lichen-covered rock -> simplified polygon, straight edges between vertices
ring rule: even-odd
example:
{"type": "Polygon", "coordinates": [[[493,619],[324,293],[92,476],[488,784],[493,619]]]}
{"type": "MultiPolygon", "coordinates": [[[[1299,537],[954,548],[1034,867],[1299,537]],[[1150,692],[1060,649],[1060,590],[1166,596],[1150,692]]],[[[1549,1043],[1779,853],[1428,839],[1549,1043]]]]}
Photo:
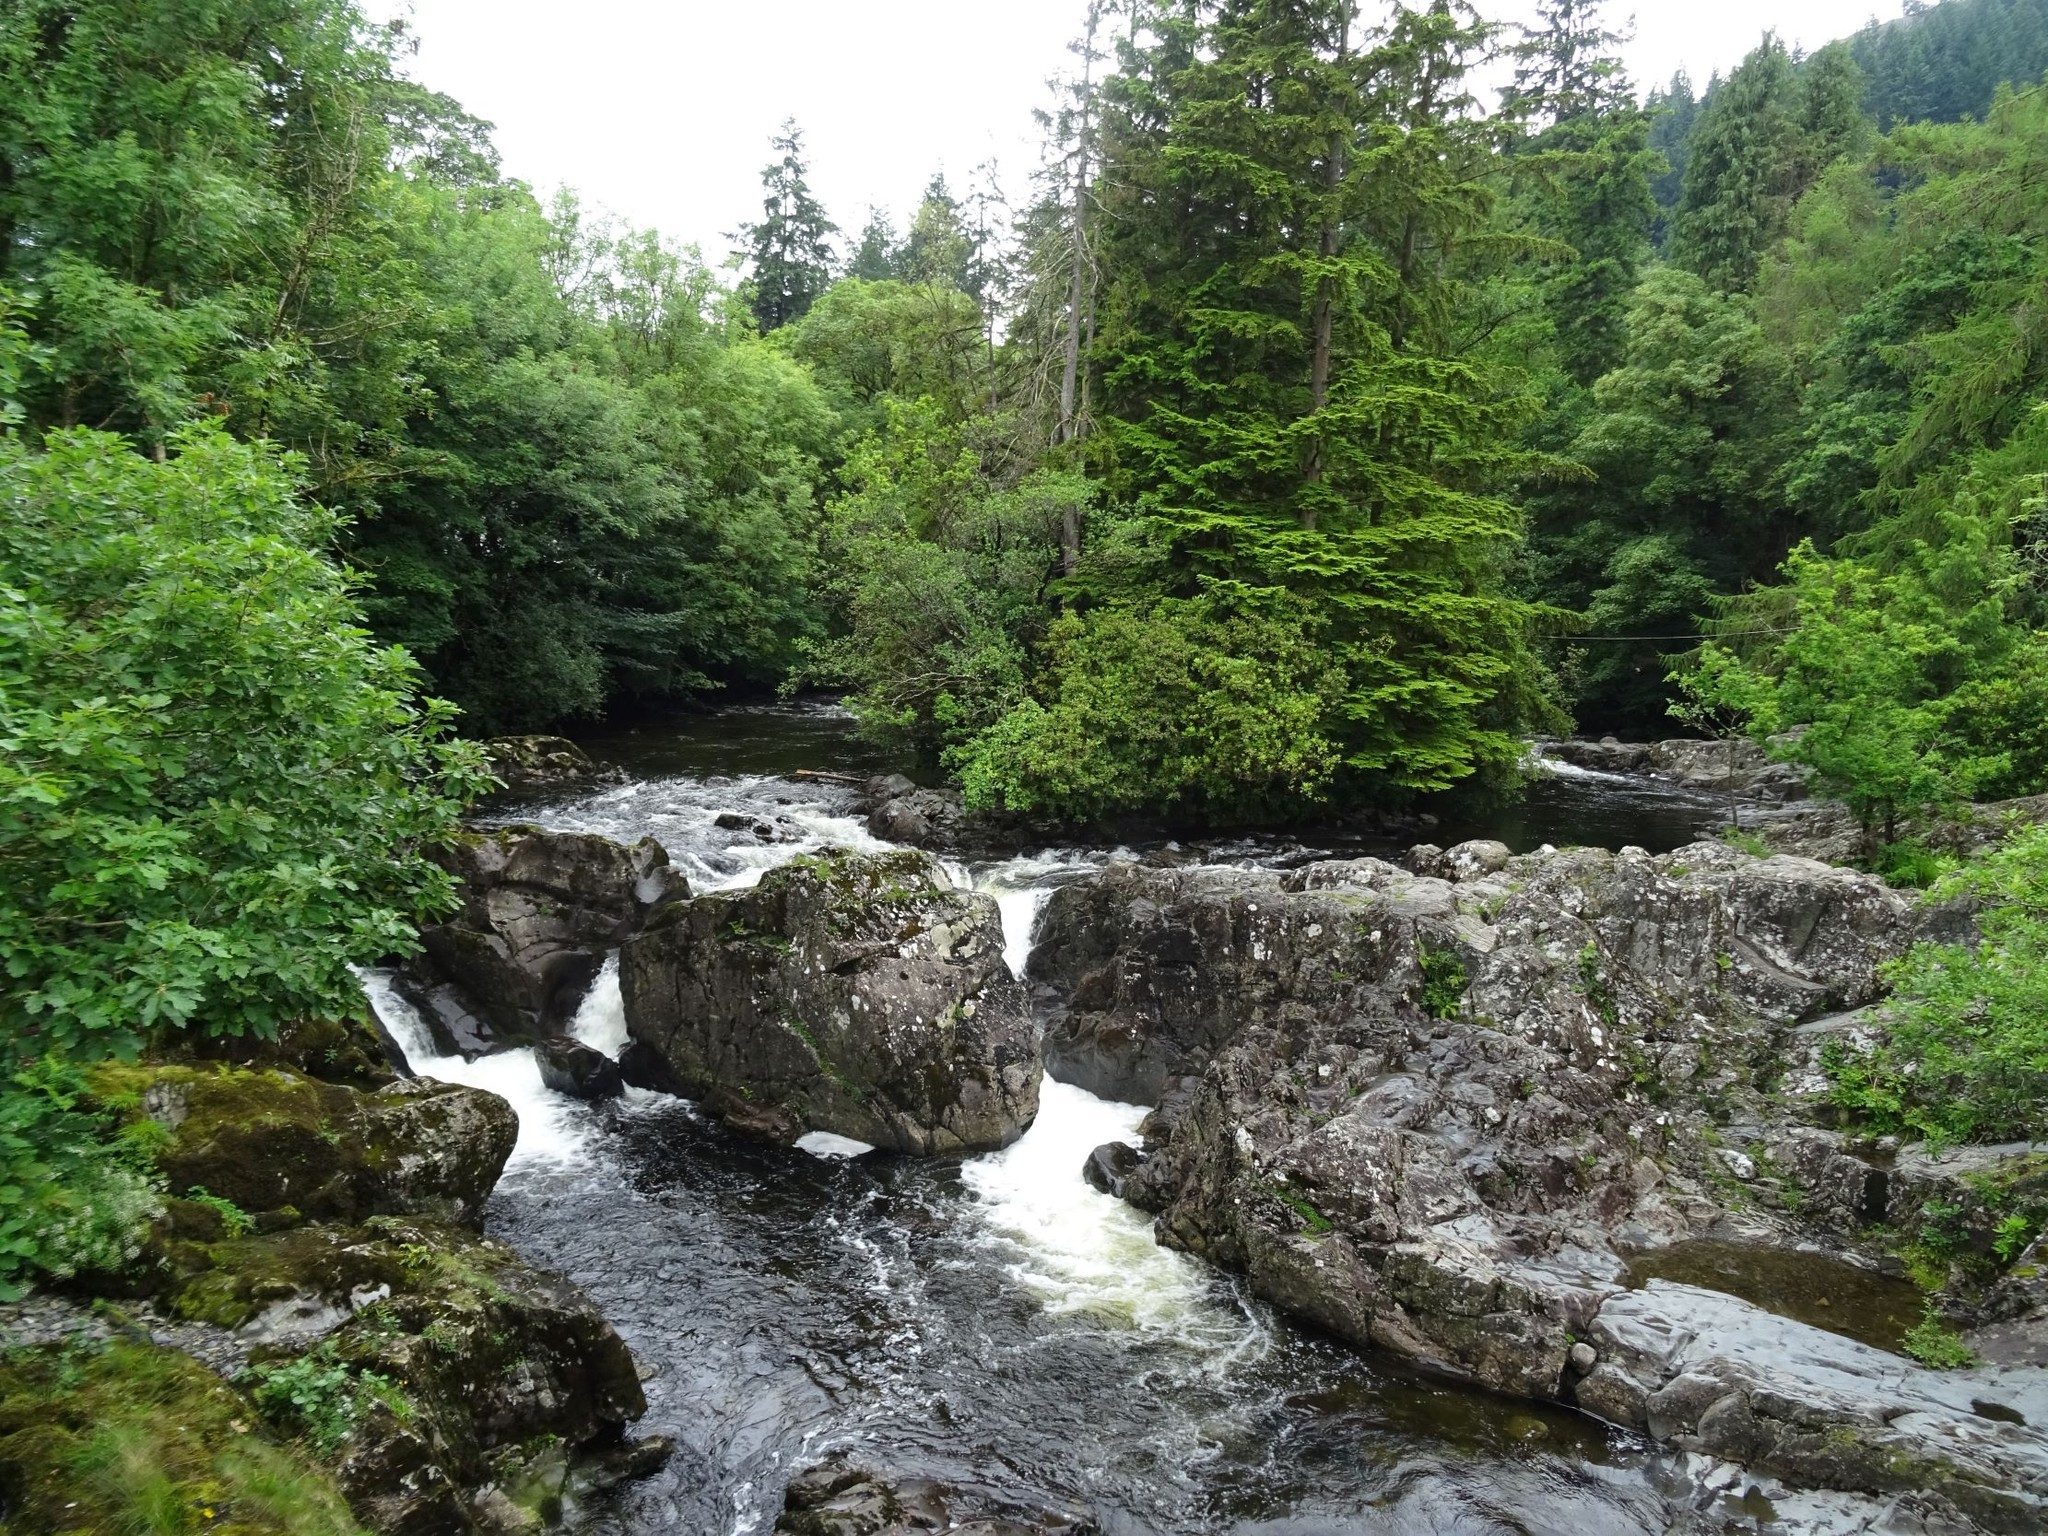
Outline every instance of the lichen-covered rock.
{"type": "Polygon", "coordinates": [[[283,1069],[257,1070],[205,1065],[99,1069],[94,1082],[105,1097],[132,1103],[168,1133],[156,1160],[171,1193],[182,1196],[195,1187],[254,1216],[287,1212],[291,1220],[356,1222],[378,1215],[411,1215],[475,1226],[517,1139],[518,1117],[507,1102],[485,1091],[421,1079],[393,1082],[371,1093],[326,1083],[283,1069]]]}
{"type": "Polygon", "coordinates": [[[525,1481],[547,1481],[534,1453],[545,1444],[560,1447],[563,1476],[588,1453],[614,1455],[627,1425],[646,1408],[632,1356],[594,1305],[571,1283],[530,1266],[505,1246],[456,1227],[381,1217],[362,1226],[321,1225],[168,1247],[164,1304],[174,1316],[223,1329],[255,1349],[256,1374],[312,1350],[321,1367],[385,1386],[356,1396],[356,1422],[336,1455],[337,1478],[359,1517],[380,1531],[469,1533],[480,1528],[476,1494],[507,1480],[506,1457],[516,1454],[525,1481]]]}
{"type": "Polygon", "coordinates": [[[1728,741],[1678,739],[1647,743],[1624,743],[1609,737],[1598,741],[1580,740],[1546,741],[1538,744],[1541,757],[1596,771],[1649,776],[1706,793],[1737,796],[1748,802],[1780,804],[1804,800],[1807,794],[1805,775],[1796,765],[1774,761],[1763,745],[1744,739],[1728,741]]]}
{"type": "Polygon", "coordinates": [[[775,1527],[775,1536],[916,1536],[920,1533],[949,1532],[956,1536],[1096,1536],[1099,1528],[1085,1512],[1029,1508],[964,1493],[928,1479],[892,1476],[865,1469],[842,1452],[794,1477],[786,1491],[784,1510],[775,1527]]]}
{"type": "Polygon", "coordinates": [[[466,834],[440,856],[459,882],[463,904],[457,916],[421,932],[424,1012],[448,1051],[473,1054],[502,1043],[547,1038],[564,1030],[610,951],[639,929],[653,910],[690,895],[686,881],[651,838],[629,848],[597,836],[516,827],[466,834]]]}
{"type": "Polygon", "coordinates": [[[622,951],[621,982],[629,1031],[667,1062],[683,1092],[712,1104],[729,1122],[789,1140],[807,1131],[827,1131],[898,1151],[930,1155],[1001,1147],[1016,1139],[1035,1117],[1041,1064],[1021,989],[1006,967],[999,911],[990,897],[952,889],[931,857],[914,851],[869,856],[833,851],[772,870],[756,889],[706,896],[666,908],[622,951]]]}
{"type": "Polygon", "coordinates": [[[1702,1236],[1791,1247],[1805,1232],[1799,1192],[1768,1153],[1778,1088],[1798,1025],[1876,997],[1881,966],[1943,920],[1870,876],[1703,843],[1664,857],[1582,850],[1498,861],[1473,849],[1453,882],[1365,859],[1286,872],[1118,867],[1052,897],[1031,967],[1052,1070],[1110,1096],[1158,1101],[1144,1163],[1121,1170],[1127,1198],[1157,1213],[1161,1240],[1247,1273],[1260,1294],[1340,1335],[1513,1394],[1567,1396],[1573,1347],[1609,1298],[1626,1290],[1626,1255],[1702,1236]]]}
{"type": "Polygon", "coordinates": [[[502,784],[488,799],[513,804],[540,800],[625,780],[622,770],[597,762],[575,743],[557,736],[537,735],[494,739],[483,744],[492,771],[502,784]]]}

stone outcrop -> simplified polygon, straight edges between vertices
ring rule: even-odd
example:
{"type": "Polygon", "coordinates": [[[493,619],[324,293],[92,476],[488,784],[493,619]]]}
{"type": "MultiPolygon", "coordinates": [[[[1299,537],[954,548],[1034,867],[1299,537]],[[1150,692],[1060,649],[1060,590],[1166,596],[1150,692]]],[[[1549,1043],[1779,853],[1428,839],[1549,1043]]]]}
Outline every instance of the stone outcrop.
{"type": "MultiPolygon", "coordinates": [[[[1053,895],[1029,971],[1052,1071],[1107,1096],[1158,1102],[1142,1152],[1108,1148],[1091,1160],[1090,1180],[1156,1213],[1161,1241],[1247,1273],[1258,1292],[1340,1336],[1509,1394],[1574,1401],[1639,1429],[1648,1413],[1582,1387],[1619,1353],[1640,1258],[1707,1239],[1757,1253],[1791,1252],[1813,1241],[1845,1253],[1872,1219],[1912,1224],[1941,1191],[1968,1185],[1968,1168],[1866,1146],[1798,1117],[1799,1080],[1812,1069],[1816,1030],[1878,997],[1883,964],[1923,937],[1960,938],[1969,922],[1850,871],[1702,843],[1665,856],[1580,850],[1504,860],[1496,849],[1419,850],[1418,872],[1366,859],[1280,872],[1119,866],[1053,895]]],[[[1879,1465],[1905,1444],[1985,1529],[2025,1529],[1968,1490],[2033,1466],[2031,1430],[1987,1462],[1962,1444],[1983,1420],[1917,1419],[1890,1439],[1814,1388],[1732,1375],[1722,1383],[1764,1418],[1865,1447],[1831,1461],[1802,1459],[1789,1428],[1701,1446],[1859,1493],[1906,1488],[1879,1465]]],[[[1788,1320],[1723,1296],[1756,1338],[1788,1320]]],[[[1650,1398],[1670,1385],[1639,1361],[1626,1367],[1650,1398]]],[[[1674,1344],[1679,1376],[1698,1361],[1674,1344]]]]}
{"type": "Polygon", "coordinates": [[[492,771],[502,786],[488,798],[490,802],[517,805],[585,791],[603,785],[624,782],[627,776],[617,768],[597,762],[577,745],[561,737],[540,735],[492,739],[483,745],[492,771]]]}
{"type": "Polygon", "coordinates": [[[424,1080],[398,1080],[370,1093],[279,1068],[260,1070],[199,1066],[98,1069],[94,1082],[108,1096],[130,1097],[165,1132],[156,1162],[168,1189],[180,1197],[195,1188],[262,1220],[358,1222],[381,1215],[411,1215],[480,1228],[484,1205],[517,1141],[518,1117],[504,1100],[479,1090],[424,1080]]]}
{"type": "Polygon", "coordinates": [[[1648,743],[1625,743],[1609,736],[1600,740],[1548,740],[1537,743],[1541,757],[1596,771],[1652,777],[1706,794],[1735,796],[1747,802],[1774,805],[1797,803],[1807,798],[1805,773],[1794,765],[1774,761],[1763,746],[1746,739],[1727,741],[1677,739],[1648,743]]]}
{"type": "Polygon", "coordinates": [[[2019,1535],[2048,1527],[2048,1371],[1988,1369],[1941,1372],[1922,1369],[1891,1353],[1773,1315],[1714,1291],[1654,1281],[1643,1289],[1610,1297],[1588,1321],[1582,1347],[1593,1363],[1573,1388],[1581,1407],[1680,1448],[1766,1470],[1811,1486],[1884,1494],[1921,1490],[1934,1495],[1982,1530],[2019,1535]]]}
{"type": "MultiPolygon", "coordinates": [[[[2019,830],[2048,821],[2048,795],[1969,806],[1958,814],[1911,817],[1895,829],[1899,841],[1917,844],[1936,852],[1968,858],[1991,850],[2019,830]]],[[[1823,802],[1757,823],[1756,831],[1773,850],[1832,863],[1848,864],[1867,861],[1885,840],[1882,828],[1866,829],[1847,807],[1835,802],[1823,802]]]]}
{"type": "Polygon", "coordinates": [[[1021,989],[1004,962],[1000,915],[992,898],[953,889],[929,856],[912,851],[870,856],[833,851],[772,870],[755,889],[703,896],[665,908],[622,950],[621,983],[629,1031],[668,1065],[675,1085],[737,1125],[789,1140],[809,1131],[826,1131],[914,1155],[955,1153],[1000,1147],[1016,1139],[1035,1117],[1041,1064],[1021,989]]]}
{"type": "Polygon", "coordinates": [[[1097,1536],[1099,1527],[1085,1512],[1027,1508],[964,1493],[928,1479],[889,1476],[862,1468],[843,1452],[796,1476],[786,1490],[784,1511],[775,1528],[775,1536],[917,1536],[921,1533],[948,1532],[958,1536],[1097,1536]]]}
{"type": "Polygon", "coordinates": [[[544,1084],[557,1092],[589,1102],[623,1097],[626,1085],[618,1064],[595,1049],[574,1040],[562,1038],[541,1041],[536,1048],[537,1065],[544,1084]]]}
{"type": "MultiPolygon", "coordinates": [[[[140,1265],[101,1283],[142,1304],[147,1322],[124,1331],[136,1347],[187,1356],[225,1377],[242,1395],[214,1387],[238,1433],[267,1419],[275,1434],[320,1444],[331,1477],[359,1521],[389,1536],[496,1536],[540,1529],[578,1498],[661,1464],[667,1441],[627,1442],[626,1428],[646,1407],[632,1355],[584,1293],[479,1233],[484,1203],[517,1137],[514,1111],[494,1094],[423,1080],[396,1081],[370,1092],[284,1069],[182,1064],[98,1069],[93,1091],[156,1123],[157,1168],[168,1194],[140,1265]]],[[[155,1379],[186,1368],[136,1356],[136,1368],[155,1379]]],[[[40,1483],[52,1469],[36,1464],[19,1469],[23,1480],[40,1483]]]]}
{"type": "Polygon", "coordinates": [[[424,954],[411,977],[428,1024],[449,1054],[477,1055],[504,1045],[552,1037],[564,1030],[610,952],[642,927],[654,910],[690,895],[687,882],[652,838],[629,848],[597,836],[521,826],[467,833],[441,855],[460,885],[463,906],[454,917],[421,933],[424,954]]]}

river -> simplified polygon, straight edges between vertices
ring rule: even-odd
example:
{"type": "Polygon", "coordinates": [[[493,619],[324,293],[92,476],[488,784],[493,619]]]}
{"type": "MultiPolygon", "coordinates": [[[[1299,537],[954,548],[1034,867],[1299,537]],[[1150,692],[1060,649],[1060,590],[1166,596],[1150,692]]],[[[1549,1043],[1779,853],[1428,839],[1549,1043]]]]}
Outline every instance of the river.
{"type": "MultiPolygon", "coordinates": [[[[1233,1279],[1153,1244],[1148,1218],[1086,1186],[1080,1164],[1096,1144],[1131,1137],[1144,1112],[1048,1081],[1038,1122],[1008,1151],[962,1161],[820,1156],[734,1137],[680,1102],[643,1094],[597,1109],[548,1093],[526,1051],[470,1062],[435,1057],[424,1028],[379,977],[371,998],[420,1071],[504,1093],[522,1115],[521,1143],[487,1213],[491,1232],[585,1288],[614,1322],[648,1373],[646,1432],[675,1436],[680,1448],[665,1472],[576,1512],[571,1529],[594,1536],[769,1532],[791,1473],[836,1449],[853,1447],[867,1464],[1027,1503],[1086,1505],[1110,1536],[1249,1536],[1515,1532],[1602,1536],[1667,1530],[1680,1504],[1701,1498],[1683,1463],[1585,1418],[1460,1389],[1355,1352],[1277,1316],[1233,1279]]],[[[635,774],[633,782],[507,817],[623,838],[657,837],[699,891],[746,885],[775,864],[826,844],[872,846],[844,790],[783,777],[799,767],[864,772],[889,766],[855,743],[843,712],[814,705],[736,711],[588,743],[635,774]]],[[[1573,774],[1543,783],[1518,810],[1437,836],[1494,834],[1523,849],[1542,839],[1674,847],[1716,820],[1715,807],[1640,783],[1573,774]]],[[[1034,917],[1053,885],[1103,861],[1108,849],[1058,849],[997,864],[953,866],[952,877],[998,896],[1013,965],[1022,967],[1034,917]]],[[[579,1037],[614,1053],[624,1038],[615,968],[607,969],[573,1026],[579,1037]]]]}

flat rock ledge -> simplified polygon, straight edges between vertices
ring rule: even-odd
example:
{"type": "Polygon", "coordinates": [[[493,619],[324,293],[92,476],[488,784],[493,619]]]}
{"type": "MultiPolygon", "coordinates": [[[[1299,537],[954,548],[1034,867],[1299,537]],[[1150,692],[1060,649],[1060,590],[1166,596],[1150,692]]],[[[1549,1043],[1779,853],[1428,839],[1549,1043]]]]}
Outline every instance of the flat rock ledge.
{"type": "Polygon", "coordinates": [[[999,1148],[1016,1140],[1035,1118],[1043,1066],[1021,988],[1006,963],[1000,913],[992,897],[954,889],[930,855],[907,851],[872,856],[833,850],[774,869],[754,889],[703,896],[664,908],[621,952],[621,983],[628,1028],[638,1046],[658,1058],[674,1090],[703,1101],[734,1126],[789,1141],[823,1131],[912,1155],[947,1155],[999,1148]]]}
{"type": "Polygon", "coordinates": [[[1027,1507],[955,1489],[928,1479],[890,1475],[865,1468],[843,1452],[797,1475],[786,1490],[784,1510],[774,1529],[775,1536],[921,1536],[925,1533],[948,1532],[955,1536],[1099,1536],[1099,1528],[1090,1516],[1079,1510],[1057,1511],[1027,1507]]]}

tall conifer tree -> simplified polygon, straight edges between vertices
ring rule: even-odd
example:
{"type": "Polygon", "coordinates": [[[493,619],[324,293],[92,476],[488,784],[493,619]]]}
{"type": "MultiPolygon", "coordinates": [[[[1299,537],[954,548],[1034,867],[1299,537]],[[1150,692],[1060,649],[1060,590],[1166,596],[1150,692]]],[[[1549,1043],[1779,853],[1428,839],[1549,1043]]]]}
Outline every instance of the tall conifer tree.
{"type": "Polygon", "coordinates": [[[1486,34],[1463,6],[1399,7],[1386,27],[1370,32],[1353,0],[1227,0],[1161,10],[1154,46],[1126,62],[1115,124],[1105,124],[1104,331],[1099,351],[1111,485],[1147,562],[1118,564],[1124,599],[1206,603],[1213,612],[1309,613],[1343,674],[1341,697],[1323,725],[1354,780],[1406,788],[1436,788],[1515,757],[1529,612],[1503,594],[1498,570],[1521,520],[1499,491],[1525,463],[1515,445],[1532,403],[1457,351],[1453,341],[1463,284],[1491,215],[1485,131],[1466,110],[1465,61],[1486,34]]]}
{"type": "Polygon", "coordinates": [[[800,130],[791,119],[770,145],[778,157],[762,173],[765,195],[762,220],[743,231],[751,267],[752,309],[764,334],[803,317],[831,282],[833,261],[831,238],[837,231],[808,187],[800,130]]]}

